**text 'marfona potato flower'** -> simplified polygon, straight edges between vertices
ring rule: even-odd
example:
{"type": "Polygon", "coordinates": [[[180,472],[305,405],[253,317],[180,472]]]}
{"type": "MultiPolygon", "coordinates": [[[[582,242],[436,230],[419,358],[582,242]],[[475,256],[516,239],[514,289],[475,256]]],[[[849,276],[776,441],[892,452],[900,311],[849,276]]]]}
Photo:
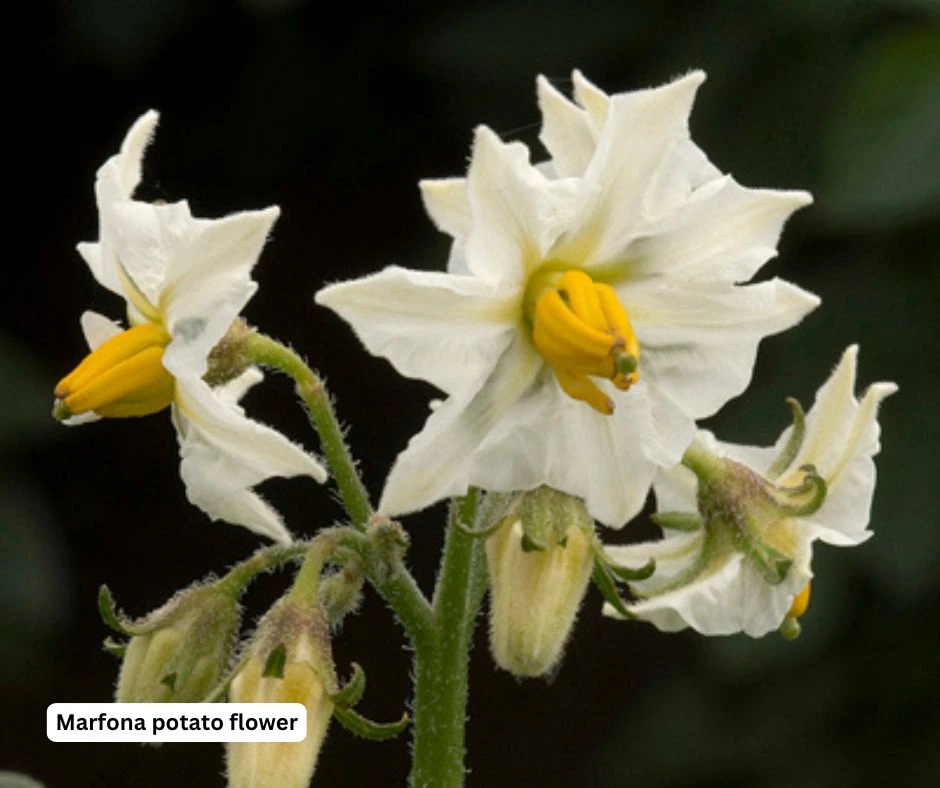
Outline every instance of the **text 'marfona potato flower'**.
{"type": "Polygon", "coordinates": [[[119,151],[98,170],[96,185],[100,227],[100,241],[77,246],[98,282],[127,301],[128,330],[93,312],[84,312],[81,323],[92,353],[56,386],[56,416],[74,422],[103,417],[148,415],[171,405],[180,445],[181,472],[189,500],[214,518],[245,526],[274,540],[291,540],[279,515],[250,488],[272,476],[308,475],[322,482],[327,473],[314,458],[274,430],[247,418],[237,401],[262,375],[253,367],[215,389],[204,381],[210,352],[225,335],[257,287],[249,276],[279,211],[276,207],[233,214],[214,221],[192,217],[187,202],[149,203],[131,199],[141,177],[142,156],[158,121],[158,114],[152,110],[141,117],[129,131],[119,151]]]}
{"type": "Polygon", "coordinates": [[[689,139],[688,116],[704,74],[695,71],[661,88],[607,96],[575,72],[575,104],[567,100],[542,79],[537,82],[543,121],[541,137],[552,159],[535,167],[524,144],[503,142],[487,127],[477,129],[467,177],[422,182],[422,194],[431,219],[454,239],[446,274],[390,267],[370,277],[326,287],[315,298],[349,321],[370,352],[387,357],[401,374],[430,381],[448,396],[395,462],[379,508],[393,515],[421,508],[473,486],[499,491],[526,490],[544,484],[584,499],[593,518],[620,527],[641,508],[656,467],[676,464],[694,433],[694,420],[709,415],[748,385],[759,340],[794,325],[819,302],[815,296],[777,279],[741,287],[772,255],[786,217],[812,199],[804,192],[746,189],[718,171],[689,139]]]}
{"type": "MultiPolygon", "coordinates": [[[[873,383],[858,402],[854,395],[857,347],[848,347],[835,371],[817,393],[815,404],[804,420],[798,405],[794,402],[795,424],[784,432],[773,448],[759,448],[718,442],[708,433],[700,433],[681,466],[662,474],[654,484],[662,525],[692,527],[689,533],[674,529],[661,541],[605,548],[610,559],[626,565],[656,559],[656,572],[648,579],[630,584],[640,600],[628,606],[629,612],[667,632],[690,627],[707,636],[743,632],[757,638],[788,623],[793,634],[799,632],[794,620],[808,608],[813,540],[840,546],[856,546],[871,536],[868,525],[875,482],[874,456],[880,449],[877,413],[880,402],[898,389],[894,383],[873,383]]],[[[605,613],[618,614],[606,605],[605,613]]]]}

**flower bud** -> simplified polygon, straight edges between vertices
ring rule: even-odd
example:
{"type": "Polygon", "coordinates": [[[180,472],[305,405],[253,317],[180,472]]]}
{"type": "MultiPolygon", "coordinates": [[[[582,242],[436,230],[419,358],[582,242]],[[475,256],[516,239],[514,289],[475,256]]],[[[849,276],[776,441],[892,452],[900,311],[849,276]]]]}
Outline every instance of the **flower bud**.
{"type": "Polygon", "coordinates": [[[228,663],[239,618],[238,602],[232,595],[214,585],[193,586],[179,593],[161,608],[138,622],[123,624],[124,630],[132,636],[126,647],[116,690],[116,700],[120,702],[201,702],[219,682],[228,663]]]}
{"type": "Polygon", "coordinates": [[[518,676],[533,677],[545,674],[559,661],[587,587],[594,561],[593,523],[580,500],[546,487],[518,495],[508,506],[496,531],[486,541],[486,551],[490,576],[491,648],[494,659],[500,667],[518,676]]]}
{"type": "Polygon", "coordinates": [[[328,623],[322,608],[285,597],[265,615],[249,648],[247,659],[232,681],[229,698],[231,702],[303,703],[307,710],[307,736],[302,742],[232,742],[227,745],[229,788],[307,788],[314,772],[318,755],[333,711],[331,696],[336,684],[331,654],[328,623]]]}

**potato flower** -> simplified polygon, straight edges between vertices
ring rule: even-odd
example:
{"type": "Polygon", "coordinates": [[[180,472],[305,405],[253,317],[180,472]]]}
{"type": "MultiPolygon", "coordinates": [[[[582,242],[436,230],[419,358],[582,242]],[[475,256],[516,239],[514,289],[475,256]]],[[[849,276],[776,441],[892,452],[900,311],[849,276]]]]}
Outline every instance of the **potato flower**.
{"type": "Polygon", "coordinates": [[[348,321],[371,353],[386,357],[402,375],[428,380],[448,396],[396,460],[379,506],[389,516],[416,510],[475,486],[497,491],[528,490],[543,484],[584,499],[591,516],[610,526],[621,526],[640,510],[657,467],[676,464],[693,435],[695,420],[711,414],[748,385],[759,340],[794,325],[819,302],[815,296],[778,279],[742,286],[773,254],[783,223],[793,211],[811,201],[805,192],[746,189],[720,173],[689,139],[688,117],[703,74],[695,71],[663,87],[608,97],[575,73],[575,104],[540,79],[537,86],[544,119],[541,137],[552,159],[535,167],[524,144],[503,142],[487,127],[477,129],[467,177],[422,182],[425,205],[435,225],[454,238],[446,274],[390,267],[370,277],[325,287],[315,298],[348,321]]]}
{"type": "Polygon", "coordinates": [[[170,407],[180,443],[181,472],[188,498],[213,518],[238,524],[278,541],[291,540],[278,514],[251,489],[269,476],[309,475],[322,483],[327,474],[318,461],[273,429],[247,418],[237,401],[262,375],[251,367],[214,389],[205,381],[210,353],[222,339],[258,286],[249,277],[279,211],[276,207],[209,220],[192,217],[187,202],[147,203],[131,198],[141,178],[142,157],[159,117],[150,110],[131,127],[118,154],[110,158],[97,172],[96,192],[100,221],[99,242],[78,244],[79,251],[99,283],[127,301],[127,330],[95,312],[84,312],[81,323],[92,353],[56,386],[54,416],[71,424],[102,417],[142,416],[170,407]]]}
{"type": "MultiPolygon", "coordinates": [[[[859,402],[854,395],[857,347],[847,348],[837,368],[817,393],[815,404],[805,418],[794,401],[795,423],[782,434],[774,447],[760,448],[718,442],[708,433],[700,433],[681,466],[662,474],[654,485],[661,524],[671,532],[661,541],[606,548],[607,557],[624,565],[656,560],[656,572],[648,579],[630,584],[640,600],[628,606],[630,614],[668,632],[690,627],[707,636],[743,632],[755,638],[782,627],[784,634],[799,634],[795,619],[807,611],[810,591],[812,544],[815,539],[838,546],[856,546],[872,536],[868,526],[875,483],[874,455],[880,450],[877,414],[880,402],[898,389],[894,383],[871,384],[859,402]],[[692,527],[688,532],[674,526],[692,527]]],[[[617,615],[608,604],[604,612],[617,615]]]]}

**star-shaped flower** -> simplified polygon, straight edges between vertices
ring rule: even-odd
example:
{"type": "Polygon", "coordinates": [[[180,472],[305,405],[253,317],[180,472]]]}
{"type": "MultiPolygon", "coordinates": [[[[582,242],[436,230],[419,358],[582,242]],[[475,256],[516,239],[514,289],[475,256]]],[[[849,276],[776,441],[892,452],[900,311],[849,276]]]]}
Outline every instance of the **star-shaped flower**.
{"type": "Polygon", "coordinates": [[[544,484],[584,499],[592,516],[610,526],[621,526],[641,508],[657,466],[675,465],[694,433],[694,420],[711,414],[748,385],[759,340],[794,325],[819,302],[816,297],[777,279],[741,287],[772,255],[785,218],[811,200],[807,193],[744,189],[711,165],[689,138],[688,118],[702,72],[694,72],[663,87],[608,97],[575,73],[575,105],[538,80],[544,122],[541,136],[552,159],[534,167],[524,144],[503,142],[485,126],[477,129],[468,177],[422,182],[425,205],[436,225],[454,238],[447,274],[391,268],[363,279],[326,287],[315,298],[349,321],[370,352],[387,357],[401,374],[430,381],[448,396],[394,463],[379,508],[391,515],[416,510],[475,485],[493,491],[525,490],[544,484]]]}
{"type": "MultiPolygon", "coordinates": [[[[656,560],[655,574],[630,586],[641,599],[628,607],[630,613],[668,632],[690,627],[705,635],[724,635],[741,632],[757,638],[804,613],[808,602],[813,540],[840,546],[856,546],[871,536],[868,526],[875,483],[874,457],[880,449],[877,413],[880,402],[898,389],[892,382],[871,384],[859,402],[854,395],[857,347],[848,347],[835,371],[817,393],[815,404],[804,420],[795,402],[796,423],[782,434],[774,447],[760,448],[718,442],[708,433],[699,433],[694,449],[686,458],[686,465],[661,474],[654,485],[661,520],[670,534],[660,541],[605,549],[609,558],[626,566],[656,560]],[[695,527],[689,532],[667,528],[683,524],[695,527]]],[[[609,604],[604,612],[617,615],[609,604]]]]}
{"type": "Polygon", "coordinates": [[[158,121],[158,114],[152,110],[141,117],[129,131],[118,154],[110,158],[97,172],[96,193],[100,219],[100,241],[77,246],[99,284],[127,300],[128,330],[92,311],[82,315],[82,326],[92,353],[56,386],[56,415],[75,423],[99,417],[143,416],[170,406],[180,442],[181,473],[189,500],[213,518],[238,524],[276,540],[289,541],[291,537],[278,514],[251,489],[268,477],[307,475],[324,482],[327,474],[318,461],[273,429],[247,418],[237,401],[262,375],[253,367],[214,390],[204,380],[210,351],[219,343],[258,286],[249,277],[279,211],[276,207],[233,214],[216,221],[192,217],[187,201],[164,204],[131,199],[140,180],[142,156],[158,121]]]}

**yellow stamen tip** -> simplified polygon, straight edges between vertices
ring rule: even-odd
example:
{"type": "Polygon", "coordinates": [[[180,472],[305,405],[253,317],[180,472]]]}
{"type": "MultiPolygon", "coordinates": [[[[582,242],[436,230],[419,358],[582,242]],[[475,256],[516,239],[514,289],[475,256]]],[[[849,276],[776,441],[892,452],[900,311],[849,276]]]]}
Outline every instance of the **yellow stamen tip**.
{"type": "Polygon", "coordinates": [[[789,617],[798,618],[805,614],[808,608],[810,600],[810,593],[811,583],[807,583],[803,590],[795,596],[788,614],[789,617]]]}
{"type": "Polygon", "coordinates": [[[160,325],[148,323],[127,330],[113,337],[92,352],[68,375],[55,386],[56,402],[53,409],[53,416],[60,420],[92,410],[102,416],[115,417],[146,415],[166,408],[174,398],[175,380],[162,364],[163,351],[171,338],[160,325]]]}

